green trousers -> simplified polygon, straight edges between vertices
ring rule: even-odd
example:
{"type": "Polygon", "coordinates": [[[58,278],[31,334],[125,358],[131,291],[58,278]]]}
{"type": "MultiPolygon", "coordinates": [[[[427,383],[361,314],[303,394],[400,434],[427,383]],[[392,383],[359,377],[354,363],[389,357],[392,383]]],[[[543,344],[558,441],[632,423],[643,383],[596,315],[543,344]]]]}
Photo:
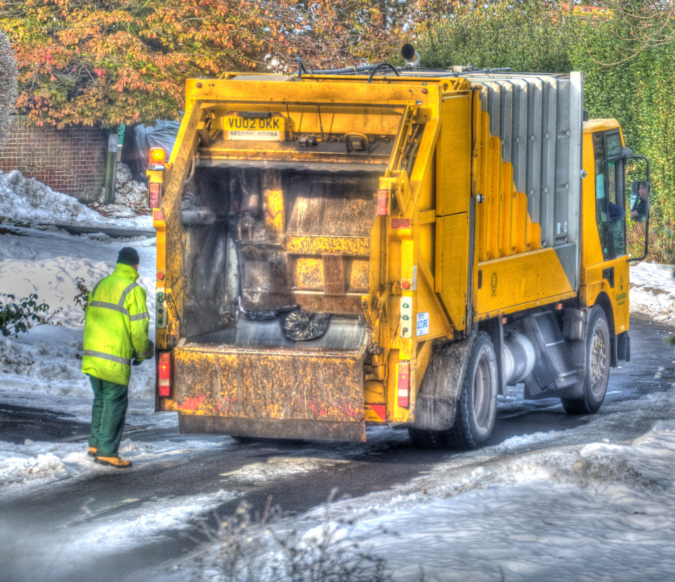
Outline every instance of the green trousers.
{"type": "Polygon", "coordinates": [[[118,457],[118,451],[122,436],[128,403],[128,386],[107,381],[89,375],[95,396],[92,409],[92,417],[91,432],[88,445],[97,449],[97,456],[106,457],[118,457]]]}

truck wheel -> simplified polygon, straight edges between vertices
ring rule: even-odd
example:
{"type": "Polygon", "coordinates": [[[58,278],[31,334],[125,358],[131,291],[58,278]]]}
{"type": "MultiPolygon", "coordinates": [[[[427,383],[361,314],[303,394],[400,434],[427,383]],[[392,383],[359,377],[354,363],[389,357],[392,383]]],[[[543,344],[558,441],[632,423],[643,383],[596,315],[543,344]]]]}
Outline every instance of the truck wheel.
{"type": "Polygon", "coordinates": [[[604,310],[597,305],[592,308],[587,329],[586,346],[586,367],[584,385],[584,399],[560,399],[567,414],[590,414],[598,412],[604,400],[609,380],[610,366],[610,335],[608,322],[604,310]]]}
{"type": "Polygon", "coordinates": [[[475,449],[485,445],[492,435],[496,418],[498,383],[496,357],[494,347],[487,333],[479,332],[475,338],[468,364],[462,390],[457,405],[457,412],[454,426],[444,434],[445,445],[448,448],[475,449]]]}

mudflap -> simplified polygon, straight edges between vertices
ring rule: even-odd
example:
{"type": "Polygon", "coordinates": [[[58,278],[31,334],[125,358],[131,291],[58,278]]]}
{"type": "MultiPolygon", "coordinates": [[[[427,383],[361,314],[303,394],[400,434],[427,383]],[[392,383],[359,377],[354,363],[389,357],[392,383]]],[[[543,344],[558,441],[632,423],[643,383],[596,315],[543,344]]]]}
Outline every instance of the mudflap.
{"type": "Polygon", "coordinates": [[[252,437],[350,441],[362,442],[366,440],[364,415],[363,366],[366,350],[364,345],[357,350],[337,350],[227,345],[189,344],[181,342],[174,352],[174,375],[181,433],[213,433],[252,437]]]}

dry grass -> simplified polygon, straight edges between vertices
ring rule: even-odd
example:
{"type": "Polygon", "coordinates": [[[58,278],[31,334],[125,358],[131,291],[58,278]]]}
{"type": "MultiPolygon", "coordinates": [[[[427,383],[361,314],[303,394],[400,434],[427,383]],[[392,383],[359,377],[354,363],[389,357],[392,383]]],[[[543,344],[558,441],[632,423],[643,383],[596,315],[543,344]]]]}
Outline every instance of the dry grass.
{"type": "Polygon", "coordinates": [[[389,582],[392,576],[384,560],[370,552],[369,540],[355,533],[353,523],[331,517],[331,508],[334,492],[325,505],[325,515],[322,525],[302,534],[296,530],[283,527],[281,510],[278,506],[272,507],[270,497],[262,514],[254,515],[249,505],[243,501],[232,516],[218,519],[217,529],[205,528],[208,537],[216,544],[217,552],[201,561],[199,580],[213,582],[257,582],[267,580],[277,582],[389,582]]]}

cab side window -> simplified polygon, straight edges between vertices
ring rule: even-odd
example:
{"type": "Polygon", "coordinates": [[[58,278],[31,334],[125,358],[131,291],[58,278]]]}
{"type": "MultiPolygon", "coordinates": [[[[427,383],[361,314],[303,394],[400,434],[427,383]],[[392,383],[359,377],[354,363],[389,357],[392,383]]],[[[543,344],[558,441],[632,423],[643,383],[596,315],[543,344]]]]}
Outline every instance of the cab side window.
{"type": "Polygon", "coordinates": [[[593,134],[593,141],[595,162],[596,219],[604,260],[610,260],[626,254],[625,216],[624,177],[624,164],[621,154],[621,141],[618,129],[605,132],[600,132],[593,134]]]}

